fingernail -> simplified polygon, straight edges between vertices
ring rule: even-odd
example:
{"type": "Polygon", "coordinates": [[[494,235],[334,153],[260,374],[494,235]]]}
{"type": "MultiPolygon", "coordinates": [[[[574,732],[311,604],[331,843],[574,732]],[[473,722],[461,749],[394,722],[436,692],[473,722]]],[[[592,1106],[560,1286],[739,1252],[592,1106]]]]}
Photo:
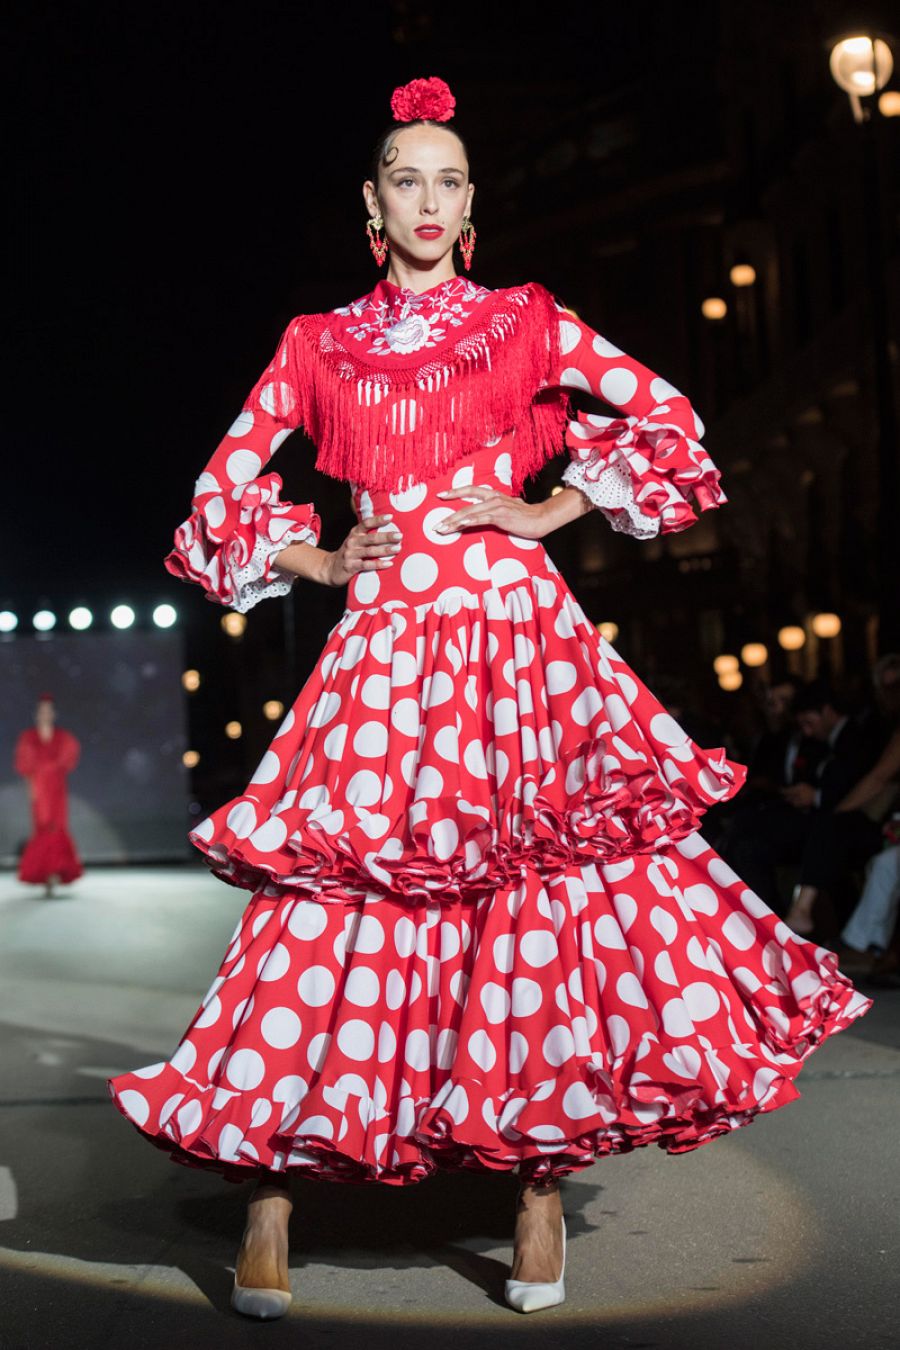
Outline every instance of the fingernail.
{"type": "Polygon", "coordinates": [[[393,520],[393,513],[384,513],[382,518],[386,520],[393,520]]]}
{"type": "Polygon", "coordinates": [[[442,490],[435,494],[439,497],[445,497],[449,495],[447,490],[442,490]]]}

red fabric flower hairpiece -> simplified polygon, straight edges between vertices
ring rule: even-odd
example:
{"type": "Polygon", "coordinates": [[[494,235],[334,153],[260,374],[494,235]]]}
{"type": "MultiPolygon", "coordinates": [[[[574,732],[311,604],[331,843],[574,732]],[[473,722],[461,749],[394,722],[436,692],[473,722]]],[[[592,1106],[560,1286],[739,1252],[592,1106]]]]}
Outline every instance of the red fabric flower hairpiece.
{"type": "Polygon", "coordinates": [[[443,122],[451,119],[456,101],[447,83],[437,77],[415,79],[403,86],[398,86],[391,96],[391,108],[396,121],[406,122],[422,119],[443,122]]]}

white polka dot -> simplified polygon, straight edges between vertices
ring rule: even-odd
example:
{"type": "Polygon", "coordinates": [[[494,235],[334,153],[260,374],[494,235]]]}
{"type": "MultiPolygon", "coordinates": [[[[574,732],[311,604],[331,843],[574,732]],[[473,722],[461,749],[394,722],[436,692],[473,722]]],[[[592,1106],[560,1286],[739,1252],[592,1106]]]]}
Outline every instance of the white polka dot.
{"type": "Polygon", "coordinates": [[[513,980],[511,995],[511,1013],[515,1016],[530,1016],[540,1007],[542,999],[541,985],[530,978],[520,977],[513,980]]]}
{"type": "Polygon", "coordinates": [[[385,941],[383,925],[374,915],[362,915],[358,921],[352,944],[348,943],[348,949],[361,954],[373,954],[381,950],[385,941]]]}
{"type": "Polygon", "coordinates": [[[416,1028],[408,1034],[404,1048],[404,1058],[407,1064],[413,1069],[424,1070],[430,1066],[430,1046],[428,1033],[423,1028],[416,1028]]]}
{"type": "Polygon", "coordinates": [[[369,721],[362,724],[355,733],[352,744],[357,755],[364,758],[381,758],[386,754],[388,742],[388,734],[387,729],[381,722],[369,721]]]}
{"type": "Polygon", "coordinates": [[[560,354],[565,355],[573,351],[578,344],[581,336],[581,331],[578,325],[569,320],[561,320],[559,325],[560,329],[560,354]]]}
{"type": "Polygon", "coordinates": [[[550,1030],[544,1038],[542,1046],[542,1051],[545,1059],[552,1065],[559,1066],[574,1055],[575,1051],[574,1039],[570,1029],[562,1025],[557,1025],[550,1030]]]}
{"type": "Polygon", "coordinates": [[[668,1034],[675,1037],[690,1036],[694,1031],[694,1027],[686,1005],[682,998],[674,997],[665,1003],[662,1011],[663,1027],[668,1034]]]}
{"type": "Polygon", "coordinates": [[[195,1100],[186,1104],[177,1112],[177,1123],[182,1139],[194,1133],[199,1127],[203,1117],[203,1110],[201,1104],[195,1100]]]}
{"type": "Polygon", "coordinates": [[[410,591],[417,593],[427,590],[436,582],[439,572],[438,563],[431,555],[419,552],[408,555],[401,564],[400,577],[402,584],[410,591]]]}
{"type": "Polygon", "coordinates": [[[527,964],[533,967],[543,967],[553,960],[558,956],[558,945],[555,936],[550,932],[543,930],[534,930],[523,934],[519,943],[520,953],[527,964]]]}
{"type": "Polygon", "coordinates": [[[147,1099],[140,1093],[133,1089],[124,1089],[118,1093],[118,1101],[132,1120],[142,1127],[149,1118],[150,1108],[147,1099]]]}
{"type": "Polygon", "coordinates": [[[349,804],[360,806],[367,806],[376,804],[381,801],[382,782],[378,775],[370,770],[359,770],[351,776],[347,784],[345,795],[349,804]]]}
{"type": "Polygon", "coordinates": [[[413,698],[400,698],[391,709],[390,718],[392,727],[403,735],[412,736],[417,736],[419,728],[420,706],[417,700],[413,698]]]}
{"type": "Polygon", "coordinates": [[[641,1008],[648,1008],[648,1001],[643,989],[636,975],[631,972],[626,972],[618,977],[616,984],[616,990],[620,999],[630,1006],[641,1008]]]}
{"type": "Polygon", "coordinates": [[[430,831],[434,855],[440,861],[447,861],[455,853],[459,840],[459,831],[455,822],[448,818],[435,821],[430,831]]]}
{"type": "Polygon", "coordinates": [[[240,485],[248,483],[260,473],[262,462],[259,455],[249,449],[243,448],[230,453],[226,462],[226,473],[231,482],[236,485],[240,485]]]}
{"type": "Polygon", "coordinates": [[[264,410],[272,415],[291,412],[296,401],[293,389],[285,382],[276,381],[267,383],[262,390],[260,396],[260,403],[264,410]]]}
{"type": "Polygon", "coordinates": [[[282,846],[287,837],[288,829],[286,822],[279,816],[273,816],[262,824],[251,836],[250,843],[260,852],[274,852],[282,846]]]}
{"type": "Polygon", "coordinates": [[[344,986],[343,994],[347,1001],[357,1006],[366,1007],[371,1007],[377,1002],[379,995],[379,980],[377,974],[371,969],[364,967],[355,967],[349,973],[344,986]]]}
{"type": "Polygon", "coordinates": [[[630,1026],[626,1019],[618,1014],[613,1014],[607,1018],[606,1025],[611,1047],[616,1056],[623,1054],[628,1046],[631,1036],[630,1026]]]}
{"type": "Polygon", "coordinates": [[[715,1015],[719,1008],[720,1002],[719,996],[715,988],[710,984],[704,981],[697,981],[686,985],[682,992],[684,1002],[693,1021],[705,1020],[715,1015]]]}
{"type": "Polygon", "coordinates": [[[466,572],[473,580],[486,581],[490,580],[490,571],[484,541],[480,540],[466,548],[463,557],[463,565],[466,572]]]}
{"type": "Polygon", "coordinates": [[[245,839],[252,833],[256,826],[256,811],[252,802],[242,801],[229,810],[226,820],[226,827],[233,832],[238,839],[245,839]]]}
{"type": "Polygon", "coordinates": [[[394,942],[398,955],[402,957],[407,957],[415,950],[416,936],[415,926],[409,917],[404,916],[397,920],[394,929],[394,942]]]}
{"type": "Polygon", "coordinates": [[[663,713],[654,715],[650,723],[650,734],[664,745],[672,747],[682,745],[687,739],[686,733],[670,715],[663,713]]]}
{"type": "Polygon", "coordinates": [[[350,1019],[341,1026],[337,1035],[338,1046],[344,1055],[356,1061],[363,1061],[371,1058],[375,1048],[375,1034],[371,1026],[366,1022],[360,1019],[350,1019]]]}
{"type": "Polygon", "coordinates": [[[555,660],[548,663],[545,669],[546,685],[549,694],[559,694],[567,692],[573,687],[576,681],[576,672],[575,667],[571,662],[564,660],[555,660]]]}
{"type": "Polygon", "coordinates": [[[255,771],[250,781],[253,783],[266,784],[274,781],[280,772],[281,762],[278,754],[271,750],[267,750],[255,771]]]}
{"type": "Polygon", "coordinates": [[[254,415],[252,411],[248,410],[243,410],[236,418],[228,430],[227,435],[231,438],[240,438],[247,434],[252,428],[254,424],[254,415]]]}
{"type": "Polygon", "coordinates": [[[650,923],[668,945],[677,937],[678,925],[674,916],[659,906],[654,906],[650,913],[650,923]]]}
{"type": "Polygon", "coordinates": [[[509,1016],[511,1004],[510,994],[501,986],[493,981],[488,981],[480,990],[480,1001],[487,1020],[493,1024],[505,1022],[509,1016]]]}
{"type": "Polygon", "coordinates": [[[692,910],[708,915],[714,915],[718,908],[718,899],[712,888],[701,883],[684,888],[683,894],[685,900],[692,910]]]}
{"type": "Polygon", "coordinates": [[[395,1059],[396,1053],[397,1039],[393,1029],[389,1023],[385,1022],[380,1026],[378,1038],[377,1057],[380,1064],[395,1059]]]}
{"type": "Polygon", "coordinates": [[[301,1035],[301,1020],[292,1009],[285,1007],[277,1007],[268,1011],[261,1020],[260,1028],[263,1038],[274,1049],[286,1049],[296,1044],[301,1035]]]}
{"type": "Polygon", "coordinates": [[[353,579],[354,597],[356,601],[363,605],[372,605],[379,594],[381,578],[375,570],[359,571],[353,579]]]}
{"type": "Polygon", "coordinates": [[[617,407],[621,407],[632,399],[638,388],[637,376],[631,371],[624,367],[615,367],[604,373],[600,380],[599,389],[601,396],[608,402],[617,407]]]}
{"type": "Polygon", "coordinates": [[[225,1075],[233,1087],[242,1090],[252,1090],[259,1086],[265,1074],[265,1062],[258,1052],[249,1048],[243,1048],[232,1053],[225,1068],[225,1075]]]}
{"type": "Polygon", "coordinates": [[[468,1053],[478,1066],[486,1072],[493,1068],[497,1057],[496,1050],[485,1030],[479,1029],[469,1037],[468,1046],[468,1053]]]}
{"type": "Polygon", "coordinates": [[[327,914],[324,906],[317,901],[305,900],[298,900],[294,906],[288,919],[288,928],[292,935],[301,940],[312,940],[320,936],[327,926],[327,914]]]}
{"type": "Polygon", "coordinates": [[[190,1072],[196,1060],[197,1054],[196,1046],[188,1039],[184,1039],[170,1060],[171,1066],[184,1075],[190,1072]]]}
{"type": "Polygon", "coordinates": [[[726,920],[722,926],[722,934],[730,944],[739,950],[744,951],[749,949],[755,941],[756,931],[755,927],[746,915],[734,911],[726,920]]]}
{"type": "Polygon", "coordinates": [[[320,1007],[328,1003],[332,998],[335,987],[335,979],[327,967],[320,965],[314,965],[304,970],[301,974],[298,981],[298,993],[302,1001],[309,1006],[320,1007]]]}
{"type": "Polygon", "coordinates": [[[405,490],[389,494],[390,503],[395,510],[402,512],[413,511],[423,503],[427,495],[427,484],[419,483],[411,486],[405,490]]]}

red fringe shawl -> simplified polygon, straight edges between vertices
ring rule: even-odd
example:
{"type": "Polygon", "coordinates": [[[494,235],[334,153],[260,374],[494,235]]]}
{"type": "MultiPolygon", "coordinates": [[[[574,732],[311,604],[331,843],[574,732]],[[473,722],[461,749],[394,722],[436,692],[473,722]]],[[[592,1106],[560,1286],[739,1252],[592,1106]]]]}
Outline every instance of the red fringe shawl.
{"type": "Polygon", "coordinates": [[[371,489],[397,491],[442,472],[467,453],[515,429],[514,477],[521,483],[561,450],[569,402],[565,391],[551,384],[559,367],[559,316],[553,296],[537,282],[493,292],[476,306],[473,314],[437,348],[426,348],[408,356],[362,357],[340,338],[341,317],[332,312],[296,316],[285,330],[274,358],[249,395],[244,407],[277,415],[294,427],[302,425],[317,447],[316,468],[329,475],[371,489]]]}

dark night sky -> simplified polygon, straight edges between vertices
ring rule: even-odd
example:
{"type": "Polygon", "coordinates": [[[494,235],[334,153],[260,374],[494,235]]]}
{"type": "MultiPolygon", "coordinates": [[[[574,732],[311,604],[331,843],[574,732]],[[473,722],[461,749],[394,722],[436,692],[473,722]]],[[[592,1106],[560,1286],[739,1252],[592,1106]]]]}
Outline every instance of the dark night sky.
{"type": "MultiPolygon", "coordinates": [[[[661,114],[714,55],[716,3],[650,3],[632,8],[574,3],[559,6],[387,5],[112,4],[92,3],[24,7],[19,18],[23,172],[13,279],[21,301],[11,331],[25,371],[11,447],[23,498],[6,495],[0,609],[41,599],[60,605],[130,586],[173,598],[182,589],[161,568],[175,525],[188,514],[192,483],[240,406],[291,314],[345,303],[370,288],[376,272],[366,246],[361,188],[372,140],[389,121],[391,88],[415,76],[439,74],[453,87],[472,154],[478,224],[490,232],[490,176],[479,184],[478,165],[498,161],[537,118],[617,82],[635,85],[636,97],[659,99],[661,114]],[[406,42],[391,35],[398,21],[406,23],[406,42]],[[14,503],[40,502],[37,513],[14,503]]],[[[553,286],[553,259],[543,259],[533,277],[553,286]]],[[[512,281],[476,269],[472,276],[490,286],[512,281]]],[[[276,460],[288,485],[297,478],[276,460]]]]}

